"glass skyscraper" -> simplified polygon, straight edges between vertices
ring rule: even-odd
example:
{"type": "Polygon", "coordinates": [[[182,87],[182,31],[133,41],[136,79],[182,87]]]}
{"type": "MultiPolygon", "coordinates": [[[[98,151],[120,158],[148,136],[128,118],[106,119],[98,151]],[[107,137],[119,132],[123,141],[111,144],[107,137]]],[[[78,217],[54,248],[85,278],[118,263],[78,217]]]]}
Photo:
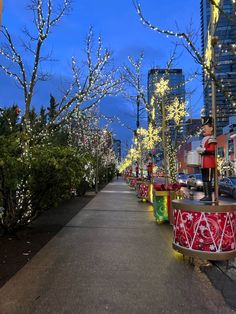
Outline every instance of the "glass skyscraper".
{"type": "MultiPolygon", "coordinates": [[[[216,67],[215,74],[220,83],[224,88],[227,94],[231,96],[231,101],[227,100],[220,90],[216,90],[216,104],[217,122],[216,120],[217,128],[217,135],[222,134],[223,127],[229,124],[229,117],[235,115],[236,115],[236,18],[234,6],[231,0],[221,0],[221,6],[225,14],[221,14],[218,22],[216,26],[215,36],[217,39],[217,43],[215,49],[215,61],[216,67]]],[[[201,0],[201,22],[202,44],[202,53],[205,53],[207,38],[207,33],[210,21],[211,13],[211,6],[209,0],[201,0]]],[[[204,96],[204,107],[205,115],[211,115],[211,109],[212,105],[211,98],[212,95],[211,90],[211,83],[203,72],[204,96]]]]}

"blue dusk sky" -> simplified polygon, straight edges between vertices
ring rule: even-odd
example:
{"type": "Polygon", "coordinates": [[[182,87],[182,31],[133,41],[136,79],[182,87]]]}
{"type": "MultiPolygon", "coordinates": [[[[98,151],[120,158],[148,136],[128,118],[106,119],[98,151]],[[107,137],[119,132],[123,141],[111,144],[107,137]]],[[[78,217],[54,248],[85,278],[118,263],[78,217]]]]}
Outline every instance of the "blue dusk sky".
{"type": "MultiPolygon", "coordinates": [[[[71,76],[71,56],[77,56],[81,59],[85,40],[88,29],[92,26],[96,36],[101,35],[103,39],[103,45],[112,51],[115,64],[121,66],[127,62],[128,54],[136,58],[142,50],[144,54],[143,80],[146,85],[148,70],[153,67],[164,67],[174,48],[174,38],[168,38],[149,29],[141,24],[134,7],[132,0],[73,0],[72,11],[61,20],[60,24],[54,28],[45,46],[46,52],[51,52],[55,61],[44,65],[51,74],[51,80],[45,83],[41,83],[37,86],[33,100],[34,106],[38,109],[41,105],[48,106],[50,92],[59,99],[63,82],[71,76]]],[[[184,31],[188,30],[191,23],[193,29],[199,32],[200,26],[200,0],[180,0],[176,1],[170,0],[140,0],[144,16],[150,21],[161,28],[184,31]]],[[[33,27],[31,13],[25,9],[30,0],[5,0],[3,4],[3,11],[2,22],[13,36],[16,43],[16,47],[20,47],[23,36],[21,32],[23,26],[27,25],[29,29],[33,27]]],[[[105,99],[101,105],[101,111],[110,116],[116,115],[133,129],[135,128],[135,107],[120,96],[105,99]]],[[[5,107],[16,103],[20,106],[24,105],[22,91],[8,78],[0,71],[0,106],[5,107]]],[[[202,93],[201,76],[198,76],[195,80],[187,85],[187,91],[195,90],[190,99],[190,116],[195,117],[199,116],[203,102],[202,93]]],[[[182,68],[186,77],[197,70],[201,72],[198,66],[180,45],[177,50],[177,59],[175,63],[175,68],[182,68]]],[[[132,132],[127,129],[116,124],[110,125],[114,132],[124,143],[131,140],[132,132]]],[[[63,0],[53,0],[55,4],[63,0]]],[[[200,50],[200,32],[198,46],[200,50]]]]}

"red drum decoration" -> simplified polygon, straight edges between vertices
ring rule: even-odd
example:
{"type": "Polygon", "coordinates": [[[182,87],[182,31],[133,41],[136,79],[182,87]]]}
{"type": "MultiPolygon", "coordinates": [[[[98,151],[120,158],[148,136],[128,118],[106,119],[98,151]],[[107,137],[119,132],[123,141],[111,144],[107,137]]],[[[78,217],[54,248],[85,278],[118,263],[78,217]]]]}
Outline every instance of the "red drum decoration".
{"type": "Polygon", "coordinates": [[[144,182],[138,185],[138,198],[142,199],[143,201],[144,199],[147,200],[149,196],[149,184],[144,182]]]}
{"type": "Polygon", "coordinates": [[[174,209],[174,231],[173,248],[186,255],[195,256],[212,260],[222,260],[236,257],[236,204],[230,205],[225,204],[213,205],[205,205],[199,202],[193,202],[191,207],[191,201],[187,200],[175,201],[172,202],[174,209]]]}
{"type": "Polygon", "coordinates": [[[135,189],[136,188],[137,178],[134,178],[130,180],[129,185],[130,187],[135,189]]]}

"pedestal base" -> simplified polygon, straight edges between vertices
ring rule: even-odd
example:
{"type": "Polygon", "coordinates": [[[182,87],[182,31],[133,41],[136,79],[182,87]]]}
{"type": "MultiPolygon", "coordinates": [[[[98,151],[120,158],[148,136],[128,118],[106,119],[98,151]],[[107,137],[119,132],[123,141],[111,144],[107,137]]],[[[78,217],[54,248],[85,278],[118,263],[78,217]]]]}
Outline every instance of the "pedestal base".
{"type": "Polygon", "coordinates": [[[210,253],[212,252],[207,252],[196,250],[191,250],[175,244],[174,242],[172,245],[173,249],[177,251],[185,256],[193,257],[207,260],[218,261],[228,260],[231,259],[236,258],[236,251],[224,252],[216,252],[210,253]]]}

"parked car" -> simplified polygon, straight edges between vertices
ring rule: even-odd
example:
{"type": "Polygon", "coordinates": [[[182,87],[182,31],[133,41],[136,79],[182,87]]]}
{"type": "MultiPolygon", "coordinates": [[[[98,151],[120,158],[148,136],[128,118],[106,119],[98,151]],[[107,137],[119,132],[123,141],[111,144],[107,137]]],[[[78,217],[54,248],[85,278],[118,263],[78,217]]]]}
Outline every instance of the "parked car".
{"type": "Polygon", "coordinates": [[[181,186],[185,186],[187,185],[187,181],[188,175],[187,175],[183,173],[179,173],[177,176],[177,181],[181,186]]]}
{"type": "Polygon", "coordinates": [[[219,182],[219,195],[223,194],[227,194],[233,196],[236,200],[236,177],[228,177],[221,179],[219,182]]]}
{"type": "Polygon", "coordinates": [[[201,190],[203,189],[203,185],[202,174],[198,173],[200,174],[192,174],[188,176],[186,183],[188,189],[193,188],[191,187],[198,189],[196,190],[201,190]]]}

